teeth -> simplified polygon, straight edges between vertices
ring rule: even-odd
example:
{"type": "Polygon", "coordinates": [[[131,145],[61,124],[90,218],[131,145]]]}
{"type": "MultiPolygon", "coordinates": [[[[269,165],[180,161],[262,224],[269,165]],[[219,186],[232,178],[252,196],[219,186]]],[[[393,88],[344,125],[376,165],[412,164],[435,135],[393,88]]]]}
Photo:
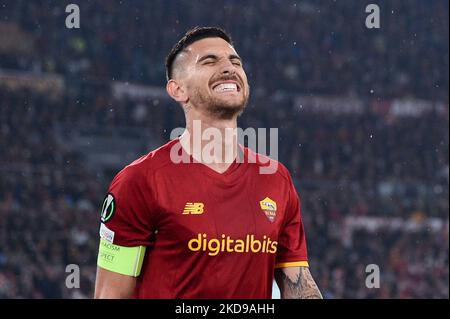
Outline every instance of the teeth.
{"type": "Polygon", "coordinates": [[[214,91],[219,92],[233,91],[237,91],[237,85],[234,83],[222,83],[224,84],[220,84],[214,88],[214,91]]]}

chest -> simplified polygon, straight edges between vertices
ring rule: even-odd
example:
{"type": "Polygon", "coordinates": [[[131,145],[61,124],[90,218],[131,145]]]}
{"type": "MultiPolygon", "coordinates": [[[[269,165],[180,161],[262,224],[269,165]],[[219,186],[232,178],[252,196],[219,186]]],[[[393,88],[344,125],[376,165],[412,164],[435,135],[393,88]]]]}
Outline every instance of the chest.
{"type": "Polygon", "coordinates": [[[263,240],[269,237],[272,241],[277,239],[283,223],[287,197],[284,188],[268,179],[261,179],[245,176],[231,183],[197,177],[192,175],[184,178],[165,178],[163,183],[159,183],[158,192],[158,205],[162,209],[158,223],[158,233],[168,239],[174,241],[185,241],[190,238],[201,238],[224,240],[245,240],[250,236],[263,240]]]}

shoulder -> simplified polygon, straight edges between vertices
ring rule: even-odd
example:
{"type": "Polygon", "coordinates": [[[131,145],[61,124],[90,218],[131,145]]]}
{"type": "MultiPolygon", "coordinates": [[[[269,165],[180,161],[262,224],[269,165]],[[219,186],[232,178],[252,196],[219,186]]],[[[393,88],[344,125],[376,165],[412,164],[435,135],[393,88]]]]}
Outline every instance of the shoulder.
{"type": "Polygon", "coordinates": [[[245,160],[251,165],[258,169],[258,173],[262,175],[267,175],[267,177],[281,179],[285,182],[292,183],[291,175],[288,169],[280,162],[265,155],[256,152],[246,147],[244,147],[245,160]]]}
{"type": "Polygon", "coordinates": [[[171,147],[178,141],[172,140],[158,148],[138,158],[121,169],[114,178],[113,183],[119,181],[124,182],[128,182],[132,181],[137,182],[145,180],[154,172],[171,163],[170,159],[170,155],[171,147]]]}

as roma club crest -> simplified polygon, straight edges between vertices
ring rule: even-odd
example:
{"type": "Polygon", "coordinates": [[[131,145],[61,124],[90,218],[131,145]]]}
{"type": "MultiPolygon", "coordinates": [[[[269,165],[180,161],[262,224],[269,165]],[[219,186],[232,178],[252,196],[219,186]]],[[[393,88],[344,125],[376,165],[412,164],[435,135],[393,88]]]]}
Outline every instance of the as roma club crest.
{"type": "Polygon", "coordinates": [[[277,206],[276,202],[271,199],[268,197],[267,197],[260,201],[260,206],[262,210],[271,223],[275,221],[276,215],[277,206]]]}

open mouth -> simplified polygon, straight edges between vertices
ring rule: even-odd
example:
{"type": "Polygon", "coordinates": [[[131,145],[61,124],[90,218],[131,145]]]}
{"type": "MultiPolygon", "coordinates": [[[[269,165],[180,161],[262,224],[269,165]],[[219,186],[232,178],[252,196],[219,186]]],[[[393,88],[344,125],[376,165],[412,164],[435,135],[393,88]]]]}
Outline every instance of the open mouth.
{"type": "Polygon", "coordinates": [[[213,85],[212,90],[215,92],[219,93],[236,92],[240,92],[241,89],[238,83],[233,81],[228,81],[226,82],[220,82],[213,85]]]}

